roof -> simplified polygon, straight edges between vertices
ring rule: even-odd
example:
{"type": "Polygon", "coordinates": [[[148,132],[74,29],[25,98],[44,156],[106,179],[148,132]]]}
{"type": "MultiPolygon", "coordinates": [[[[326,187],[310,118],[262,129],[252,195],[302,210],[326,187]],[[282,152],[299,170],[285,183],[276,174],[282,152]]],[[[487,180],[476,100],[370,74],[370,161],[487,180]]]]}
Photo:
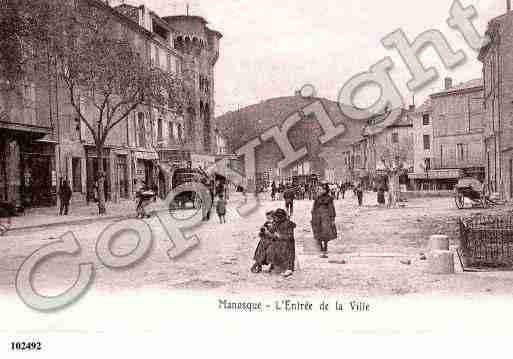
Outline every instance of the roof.
{"type": "Polygon", "coordinates": [[[484,35],[489,37],[491,41],[486,42],[484,46],[480,50],[478,56],[478,60],[482,62],[491,46],[495,41],[496,34],[499,28],[507,19],[511,19],[510,16],[513,15],[513,12],[507,12],[503,14],[494,18],[488,22],[487,30],[484,35]]]}
{"type": "Polygon", "coordinates": [[[412,126],[412,120],[408,115],[406,110],[402,108],[398,108],[375,116],[370,119],[370,124],[366,126],[363,131],[363,136],[371,136],[379,133],[388,128],[397,127],[408,127],[412,126]]]}
{"type": "Polygon", "coordinates": [[[480,88],[478,87],[483,87],[483,79],[481,78],[476,78],[478,79],[473,79],[459,84],[450,88],[445,90],[445,89],[439,92],[431,94],[430,96],[432,97],[437,96],[442,96],[454,93],[456,92],[480,88]]]}
{"type": "Polygon", "coordinates": [[[421,113],[430,112],[432,109],[432,102],[431,98],[428,97],[421,106],[420,106],[413,111],[415,113],[421,113]]]}

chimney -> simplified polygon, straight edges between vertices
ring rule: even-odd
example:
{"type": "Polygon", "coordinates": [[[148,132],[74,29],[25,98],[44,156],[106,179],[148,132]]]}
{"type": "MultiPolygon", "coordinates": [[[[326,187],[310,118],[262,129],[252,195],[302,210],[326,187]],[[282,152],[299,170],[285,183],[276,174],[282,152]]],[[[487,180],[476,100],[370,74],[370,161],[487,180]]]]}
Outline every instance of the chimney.
{"type": "Polygon", "coordinates": [[[444,86],[445,90],[447,90],[451,88],[452,88],[453,84],[453,81],[451,77],[446,77],[444,80],[444,86]]]}
{"type": "Polygon", "coordinates": [[[507,12],[510,12],[511,10],[511,0],[507,0],[507,12]]]}

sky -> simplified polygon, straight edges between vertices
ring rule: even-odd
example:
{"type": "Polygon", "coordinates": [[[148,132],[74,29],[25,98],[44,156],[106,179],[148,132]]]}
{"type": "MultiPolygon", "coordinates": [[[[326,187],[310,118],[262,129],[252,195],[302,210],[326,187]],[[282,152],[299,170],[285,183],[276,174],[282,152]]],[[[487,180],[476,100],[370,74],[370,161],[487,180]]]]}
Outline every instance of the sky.
{"type": "MultiPolygon", "coordinates": [[[[431,0],[427,1],[409,0],[366,1],[360,0],[279,0],[198,0],[188,1],[150,0],[126,0],[130,5],[144,4],[160,15],[184,14],[188,2],[191,15],[198,15],[206,18],[210,27],[223,33],[219,60],[215,70],[215,86],[216,116],[271,98],[292,95],[306,84],[311,84],[315,87],[317,96],[335,100],[344,83],[353,76],[365,71],[388,55],[396,64],[391,74],[407,106],[414,101],[419,106],[430,93],[441,90],[444,76],[451,76],[456,84],[481,76],[481,64],[477,59],[477,53],[468,46],[461,35],[446,24],[453,0],[431,0]],[[402,29],[411,41],[424,31],[435,29],[443,33],[454,50],[463,50],[467,58],[466,62],[448,72],[432,48],[427,48],[422,54],[421,58],[426,66],[434,66],[441,77],[413,95],[405,86],[411,76],[396,50],[384,49],[380,40],[398,28],[402,29]]],[[[473,20],[480,34],[485,32],[488,21],[506,11],[506,0],[460,0],[463,6],[474,5],[479,15],[473,20]]],[[[356,98],[356,105],[363,107],[371,105],[379,95],[378,87],[370,87],[356,98]]]]}

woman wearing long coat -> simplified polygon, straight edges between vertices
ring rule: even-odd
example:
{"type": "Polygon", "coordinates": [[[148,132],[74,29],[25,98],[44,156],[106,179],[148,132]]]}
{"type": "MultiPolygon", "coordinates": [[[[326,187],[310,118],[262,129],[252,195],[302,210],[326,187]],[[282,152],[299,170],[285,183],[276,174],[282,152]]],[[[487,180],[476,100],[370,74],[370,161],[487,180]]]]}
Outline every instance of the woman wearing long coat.
{"type": "Polygon", "coordinates": [[[336,215],[333,198],[330,194],[329,184],[323,185],[323,191],[319,197],[314,202],[312,210],[312,219],[311,224],[314,237],[319,242],[321,249],[321,258],[327,258],[328,242],[337,238],[337,231],[335,223],[335,219],[336,215]]]}
{"type": "Polygon", "coordinates": [[[290,221],[286,211],[282,209],[279,209],[274,212],[274,223],[273,232],[271,235],[272,243],[268,249],[268,257],[273,267],[283,269],[282,276],[287,277],[293,274],[295,261],[295,247],[294,230],[296,226],[295,222],[290,221]]]}

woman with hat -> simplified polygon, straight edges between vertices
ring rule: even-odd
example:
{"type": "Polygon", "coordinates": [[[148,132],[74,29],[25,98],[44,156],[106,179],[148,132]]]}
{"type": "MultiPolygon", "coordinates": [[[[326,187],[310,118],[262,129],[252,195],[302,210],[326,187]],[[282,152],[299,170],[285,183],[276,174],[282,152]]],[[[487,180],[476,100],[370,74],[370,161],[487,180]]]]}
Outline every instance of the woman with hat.
{"type": "Polygon", "coordinates": [[[282,276],[287,277],[291,276],[294,270],[295,256],[295,247],[294,230],[296,226],[289,218],[286,211],[280,208],[274,212],[274,222],[273,233],[270,235],[273,241],[268,250],[268,256],[273,267],[283,269],[282,276]]]}
{"type": "Polygon", "coordinates": [[[337,238],[337,231],[335,223],[336,212],[335,211],[333,198],[330,194],[330,189],[328,184],[324,184],[322,188],[322,192],[314,202],[312,210],[312,220],[311,222],[314,238],[319,242],[321,250],[321,258],[327,258],[328,242],[337,238]]]}

